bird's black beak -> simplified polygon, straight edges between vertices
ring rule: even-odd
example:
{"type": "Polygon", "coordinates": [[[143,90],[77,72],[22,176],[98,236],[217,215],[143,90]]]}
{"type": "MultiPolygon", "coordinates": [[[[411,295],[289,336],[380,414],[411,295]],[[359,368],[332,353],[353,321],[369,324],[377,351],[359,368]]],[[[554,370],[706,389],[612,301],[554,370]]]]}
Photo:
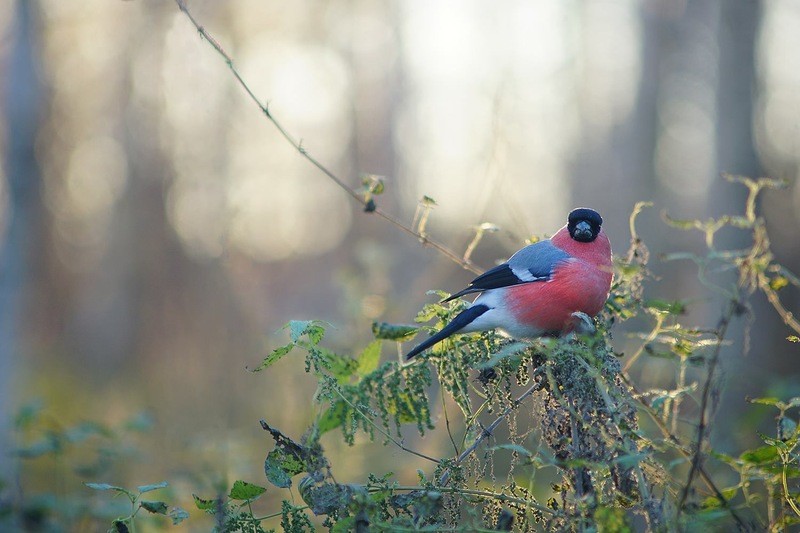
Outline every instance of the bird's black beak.
{"type": "Polygon", "coordinates": [[[591,242],[594,238],[593,232],[590,224],[586,221],[581,221],[576,224],[573,234],[573,239],[574,239],[580,242],[591,242]]]}

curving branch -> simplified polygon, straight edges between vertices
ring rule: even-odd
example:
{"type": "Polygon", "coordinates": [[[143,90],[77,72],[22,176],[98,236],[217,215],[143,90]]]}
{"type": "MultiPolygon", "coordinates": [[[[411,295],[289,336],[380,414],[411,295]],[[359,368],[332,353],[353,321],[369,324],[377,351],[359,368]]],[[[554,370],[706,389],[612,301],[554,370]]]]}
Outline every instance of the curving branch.
{"type": "Polygon", "coordinates": [[[290,145],[304,158],[313,165],[347,194],[357,202],[363,206],[365,212],[373,213],[407,234],[416,238],[425,246],[429,246],[460,266],[476,274],[481,274],[482,270],[475,266],[468,256],[461,256],[437,241],[433,240],[424,233],[404,223],[394,216],[387,213],[375,205],[374,201],[366,198],[318,160],[303,147],[301,142],[291,135],[275,117],[269,109],[268,105],[261,102],[236,68],[232,58],[219,43],[195,18],[188,8],[185,0],[175,0],[178,7],[186,16],[204,40],[208,42],[219,55],[223,58],[234,77],[250,98],[290,145]]]}

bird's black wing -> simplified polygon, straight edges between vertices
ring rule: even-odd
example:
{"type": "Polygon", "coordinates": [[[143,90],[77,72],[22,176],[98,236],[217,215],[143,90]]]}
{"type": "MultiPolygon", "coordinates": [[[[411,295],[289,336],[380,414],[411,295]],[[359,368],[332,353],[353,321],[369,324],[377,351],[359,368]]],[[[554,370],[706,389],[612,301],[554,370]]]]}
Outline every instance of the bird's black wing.
{"type": "Polygon", "coordinates": [[[557,264],[570,258],[569,254],[552,244],[551,240],[544,240],[530,245],[518,251],[508,261],[489,270],[475,278],[467,287],[444,300],[446,302],[464,295],[518,284],[549,280],[557,264]]]}

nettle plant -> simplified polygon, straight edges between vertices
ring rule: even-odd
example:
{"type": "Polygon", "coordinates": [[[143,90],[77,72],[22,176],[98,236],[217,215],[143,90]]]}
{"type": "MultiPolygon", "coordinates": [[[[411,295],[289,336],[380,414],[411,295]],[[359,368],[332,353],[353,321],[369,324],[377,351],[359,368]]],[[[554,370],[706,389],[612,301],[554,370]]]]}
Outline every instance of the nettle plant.
{"type": "MultiPolygon", "coordinates": [[[[277,490],[296,486],[304,505],[285,500],[279,512],[256,518],[243,503],[196,499],[198,507],[217,516],[217,530],[264,531],[262,521],[279,517],[284,531],[313,531],[311,514],[333,531],[434,531],[547,530],[605,531],[697,529],[782,530],[800,522],[800,471],[796,417],[800,399],[759,398],[751,401],[777,409],[777,429],[774,435],[762,435],[763,445],[735,457],[712,450],[708,440],[722,385],[720,377],[721,354],[734,326],[747,328],[752,319],[749,298],[756,292],[763,293],[789,327],[800,332],[800,326],[780,302],[778,290],[790,284],[800,287],[799,279],[773,260],[764,220],[757,214],[756,203],[761,191],[784,186],[774,180],[725,176],[749,189],[744,213],[701,222],[664,219],[676,229],[702,232],[707,248],[704,254],[672,253],[663,259],[694,261],[703,285],[722,301],[722,312],[714,328],[692,327],[679,323],[687,304],[646,298],[649,252],[635,230],[636,215],[649,204],[638,204],[630,218],[631,244],[627,254],[616,259],[615,283],[594,335],[519,341],[492,332],[457,336],[408,364],[397,346],[397,356],[382,362],[381,353],[421,331],[438,329],[466,306],[463,301],[426,305],[415,319],[421,326],[373,324],[374,341],[355,356],[338,354],[324,346],[325,323],[298,320],[287,324],[290,342],[272,351],[254,371],[265,371],[285,356],[302,356],[306,371],[319,381],[312,400],[319,407],[305,434],[294,440],[262,419],[261,425],[276,443],[264,462],[265,477],[277,490]],[[414,485],[401,485],[390,472],[371,473],[361,484],[337,483],[319,437],[334,430],[351,446],[359,432],[385,447],[394,447],[431,462],[414,485]],[[639,390],[626,370],[643,357],[663,357],[674,365],[675,379],[669,389],[639,390]],[[611,344],[612,325],[637,316],[650,325],[624,366],[611,344]],[[425,433],[446,431],[453,448],[452,456],[430,457],[407,445],[409,432],[425,433]],[[738,228],[750,237],[748,248],[719,250],[714,241],[719,229],[738,228]],[[737,484],[722,487],[706,466],[713,459],[715,472],[726,465],[739,476],[737,484]],[[447,411],[445,395],[459,408],[457,413],[447,411]],[[431,416],[440,403],[443,416],[431,416]],[[502,427],[502,440],[494,434],[502,427]]],[[[254,486],[253,499],[267,489],[254,486]]]]}

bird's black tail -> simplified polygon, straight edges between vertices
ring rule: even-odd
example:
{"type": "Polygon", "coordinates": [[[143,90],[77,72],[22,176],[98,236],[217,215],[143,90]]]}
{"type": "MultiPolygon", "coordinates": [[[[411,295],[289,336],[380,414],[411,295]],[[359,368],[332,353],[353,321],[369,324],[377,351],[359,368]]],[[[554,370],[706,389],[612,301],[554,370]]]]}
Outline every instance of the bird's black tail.
{"type": "Polygon", "coordinates": [[[484,313],[489,310],[489,306],[482,304],[471,306],[460,313],[448,324],[441,330],[429,338],[418,345],[407,354],[406,358],[411,359],[428,348],[459,331],[484,313]]]}

